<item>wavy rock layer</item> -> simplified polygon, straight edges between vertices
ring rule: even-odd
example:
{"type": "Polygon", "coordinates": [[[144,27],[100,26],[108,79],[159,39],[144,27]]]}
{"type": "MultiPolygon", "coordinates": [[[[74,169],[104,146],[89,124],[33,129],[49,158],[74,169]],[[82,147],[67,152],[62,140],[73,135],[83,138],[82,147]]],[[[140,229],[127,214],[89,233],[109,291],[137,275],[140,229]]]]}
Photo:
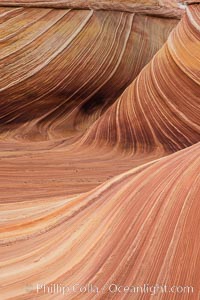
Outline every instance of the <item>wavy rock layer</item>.
{"type": "Polygon", "coordinates": [[[92,143],[94,147],[98,146],[107,145],[123,148],[127,150],[129,148],[136,152],[150,152],[159,149],[163,149],[167,153],[176,151],[198,142],[200,138],[200,70],[199,33],[199,28],[198,21],[200,10],[199,6],[188,8],[188,14],[184,17],[170,36],[167,42],[132,84],[126,90],[116,103],[91,127],[83,139],[85,143],[92,143]]]}
{"type": "Polygon", "coordinates": [[[0,38],[1,42],[0,63],[1,74],[0,81],[0,109],[1,113],[0,120],[0,133],[31,140],[36,139],[49,139],[72,135],[78,131],[82,131],[98,118],[116,99],[126,87],[138,74],[165,42],[170,32],[178,22],[174,19],[168,19],[117,12],[82,10],[48,9],[0,8],[0,38]]]}
{"type": "Polygon", "coordinates": [[[2,21],[0,35],[1,42],[0,113],[1,142],[0,161],[0,294],[2,300],[67,299],[131,299],[197,300],[199,296],[200,284],[200,213],[199,206],[200,184],[200,114],[199,109],[200,87],[200,9],[199,5],[190,5],[181,21],[169,35],[177,20],[122,12],[82,10],[23,8],[0,8],[0,17],[2,21]],[[160,293],[156,296],[150,294],[110,293],[107,286],[114,283],[123,286],[163,285],[172,286],[190,286],[194,288],[193,294],[160,293]],[[77,283],[82,286],[91,283],[99,288],[99,293],[67,293],[67,295],[36,292],[37,283],[71,286],[77,283]],[[120,97],[116,100],[132,79],[133,81],[120,97]],[[169,34],[168,43],[163,44],[169,34]]]}
{"type": "MultiPolygon", "coordinates": [[[[100,288],[105,284],[119,282],[121,286],[142,285],[145,281],[149,284],[162,283],[173,286],[187,285],[194,286],[197,290],[193,297],[184,299],[197,299],[198,294],[200,269],[200,247],[199,242],[200,225],[199,220],[200,216],[199,203],[200,183],[199,178],[200,162],[199,151],[200,145],[198,144],[150,165],[146,165],[114,178],[88,194],[82,195],[76,198],[44,203],[31,201],[27,204],[1,204],[1,218],[3,226],[1,233],[1,240],[2,246],[0,252],[2,266],[1,279],[3,299],[32,299],[36,298],[47,299],[64,299],[64,296],[37,294],[33,291],[28,293],[26,289],[30,284],[34,291],[38,282],[49,284],[57,283],[71,285],[77,282],[81,285],[91,282],[100,288]]],[[[122,299],[120,295],[111,295],[106,290],[104,295],[98,295],[96,299],[122,299]]],[[[93,299],[93,294],[78,295],[68,294],[68,299],[93,299]]],[[[158,299],[169,299],[166,295],[160,295],[158,299]]],[[[133,299],[131,295],[126,295],[126,299],[133,299]]],[[[134,299],[143,299],[140,294],[134,299]]],[[[174,295],[170,299],[177,299],[174,295]]]]}

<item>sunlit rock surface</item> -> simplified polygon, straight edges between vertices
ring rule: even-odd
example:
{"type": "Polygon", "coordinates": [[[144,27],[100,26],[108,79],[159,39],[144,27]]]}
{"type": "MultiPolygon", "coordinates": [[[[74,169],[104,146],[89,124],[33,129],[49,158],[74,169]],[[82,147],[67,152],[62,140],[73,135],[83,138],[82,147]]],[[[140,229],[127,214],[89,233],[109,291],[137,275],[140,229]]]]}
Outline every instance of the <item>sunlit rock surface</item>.
{"type": "Polygon", "coordinates": [[[189,1],[31,1],[0,1],[0,271],[0,299],[20,300],[27,299],[103,299],[174,299],[195,300],[199,298],[200,282],[200,211],[199,206],[200,184],[199,180],[200,168],[200,5],[189,1]],[[192,294],[173,294],[111,293],[107,287],[114,283],[123,286],[144,285],[191,286],[195,289],[192,294]],[[72,286],[77,283],[82,286],[91,283],[99,288],[100,293],[46,293],[36,290],[38,283],[72,286]]]}

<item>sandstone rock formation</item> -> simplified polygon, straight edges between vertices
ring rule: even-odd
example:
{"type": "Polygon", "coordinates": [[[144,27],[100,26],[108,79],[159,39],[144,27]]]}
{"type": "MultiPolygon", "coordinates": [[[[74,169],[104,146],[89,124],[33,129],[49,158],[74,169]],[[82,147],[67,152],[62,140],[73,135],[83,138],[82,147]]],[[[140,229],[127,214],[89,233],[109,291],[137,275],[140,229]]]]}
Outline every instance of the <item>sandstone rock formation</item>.
{"type": "Polygon", "coordinates": [[[130,1],[126,0],[104,1],[52,1],[0,0],[0,231],[0,299],[26,300],[39,299],[55,300],[74,299],[166,299],[198,300],[200,287],[200,212],[199,207],[200,179],[200,4],[189,2],[158,0],[130,1]],[[192,292],[157,292],[156,296],[151,292],[111,292],[108,287],[115,283],[120,287],[165,285],[169,287],[193,287],[192,292]],[[99,289],[98,293],[69,290],[66,294],[37,290],[37,284],[68,286],[91,284],[99,289]]]}
{"type": "Polygon", "coordinates": [[[123,12],[109,11],[27,8],[20,7],[15,9],[11,8],[1,8],[0,38],[1,42],[0,63],[1,74],[0,81],[0,115],[1,133],[22,137],[31,140],[40,140],[49,139],[72,135],[87,128],[94,121],[108,108],[139,73],[161,47],[166,40],[170,32],[177,24],[178,20],[123,12]]]}
{"type": "Polygon", "coordinates": [[[167,42],[146,67],[141,72],[136,79],[125,91],[122,95],[110,108],[89,130],[84,139],[85,143],[109,144],[118,146],[125,149],[132,148],[134,152],[147,152],[159,149],[163,149],[167,153],[173,152],[194,144],[199,141],[200,133],[199,114],[200,102],[199,77],[200,73],[199,34],[198,14],[199,10],[198,6],[193,6],[188,9],[188,13],[180,22],[171,34],[167,42]]]}

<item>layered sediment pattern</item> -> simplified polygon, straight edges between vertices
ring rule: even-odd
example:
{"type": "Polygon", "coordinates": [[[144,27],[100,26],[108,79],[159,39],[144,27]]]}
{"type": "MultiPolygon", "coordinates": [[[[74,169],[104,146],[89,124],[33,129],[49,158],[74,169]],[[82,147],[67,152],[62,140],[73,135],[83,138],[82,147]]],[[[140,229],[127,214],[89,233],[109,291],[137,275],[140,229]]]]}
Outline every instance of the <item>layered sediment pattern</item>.
{"type": "Polygon", "coordinates": [[[198,299],[200,287],[200,221],[199,198],[200,188],[200,5],[189,1],[188,4],[175,1],[19,1],[0,1],[0,189],[0,299],[20,300],[25,299],[154,299],[198,299]],[[112,293],[108,288],[113,284],[123,287],[150,285],[185,286],[193,287],[193,293],[141,293],[112,293]],[[37,285],[42,283],[47,286],[59,285],[64,286],[86,286],[90,284],[99,288],[99,293],[69,290],[65,295],[42,289],[37,292],[37,285]]]}
{"type": "Polygon", "coordinates": [[[31,140],[35,139],[40,140],[56,138],[72,135],[85,129],[90,125],[108,108],[139,73],[161,47],[176,24],[178,20],[139,15],[122,12],[84,10],[23,8],[1,8],[1,19],[2,19],[0,36],[1,42],[0,65],[1,72],[0,83],[0,109],[1,113],[0,120],[1,127],[0,132],[17,136],[31,140]]]}
{"type": "Polygon", "coordinates": [[[200,97],[199,82],[200,69],[199,42],[198,7],[195,6],[188,9],[188,14],[184,17],[171,34],[166,43],[145,68],[141,72],[131,85],[127,88],[120,98],[110,108],[89,130],[84,139],[85,142],[102,145],[107,144],[125,149],[130,148],[135,152],[150,152],[159,149],[163,149],[167,153],[174,152],[198,142],[200,136],[199,117],[200,97]]]}

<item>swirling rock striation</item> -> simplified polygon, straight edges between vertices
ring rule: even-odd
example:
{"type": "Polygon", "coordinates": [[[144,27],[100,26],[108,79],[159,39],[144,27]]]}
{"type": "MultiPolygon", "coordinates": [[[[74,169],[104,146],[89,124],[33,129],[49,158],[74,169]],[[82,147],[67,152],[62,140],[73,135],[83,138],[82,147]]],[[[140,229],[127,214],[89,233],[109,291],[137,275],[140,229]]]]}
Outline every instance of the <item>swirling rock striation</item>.
{"type": "Polygon", "coordinates": [[[117,98],[127,86],[138,74],[165,42],[170,32],[177,24],[178,20],[132,14],[123,12],[83,10],[27,8],[17,7],[19,8],[0,8],[0,39],[1,43],[0,62],[1,75],[0,80],[0,135],[8,135],[17,139],[17,137],[30,140],[41,140],[56,139],[73,135],[77,132],[83,131],[95,121],[117,98]]]}
{"type": "Polygon", "coordinates": [[[200,138],[200,74],[199,28],[200,8],[198,5],[187,8],[187,13],[170,35],[167,42],[146,67],[141,72],[135,80],[126,90],[122,95],[96,123],[88,130],[83,139],[83,143],[101,146],[105,145],[113,147],[113,146],[125,149],[132,149],[134,153],[156,151],[160,149],[167,153],[174,152],[194,144],[198,142],[200,138]]]}
{"type": "MultiPolygon", "coordinates": [[[[46,203],[31,201],[27,204],[23,203],[19,206],[15,203],[1,205],[1,220],[2,226],[0,243],[1,273],[2,299],[65,299],[66,295],[45,294],[42,290],[37,294],[36,289],[37,283],[42,283],[48,285],[56,283],[71,286],[77,282],[83,286],[89,282],[101,288],[106,284],[116,283],[122,286],[142,285],[146,282],[151,285],[164,283],[169,286],[195,286],[195,292],[191,295],[186,294],[184,299],[198,299],[200,260],[199,261],[200,248],[199,241],[200,225],[199,220],[200,216],[199,203],[200,184],[199,180],[200,162],[199,151],[200,147],[199,143],[191,147],[164,158],[157,162],[147,164],[114,178],[89,193],[73,198],[68,198],[46,203]],[[31,289],[27,290],[30,285],[31,289]]],[[[94,294],[67,293],[68,299],[94,299],[94,294]]],[[[111,294],[106,289],[104,294],[95,295],[96,299],[122,299],[120,294],[111,294]]],[[[168,299],[169,295],[159,293],[159,299],[168,299]]],[[[125,293],[124,299],[133,299],[133,295],[125,293]]],[[[143,299],[143,294],[134,295],[134,299],[143,299]]],[[[177,299],[175,293],[170,299],[177,299]]],[[[151,298],[149,294],[147,299],[151,298]]]]}
{"type": "MultiPolygon", "coordinates": [[[[56,1],[39,1],[40,5],[52,4],[51,8],[36,8],[32,1],[9,1],[17,7],[0,7],[0,73],[0,135],[1,139],[0,166],[0,299],[5,300],[18,300],[111,299],[128,299],[195,300],[199,298],[200,282],[200,214],[199,205],[200,183],[200,75],[200,6],[192,4],[186,8],[186,13],[177,26],[178,19],[160,18],[161,9],[169,18],[169,10],[175,12],[178,4],[174,1],[130,1],[134,8],[158,9],[159,13],[153,17],[142,12],[132,13],[112,10],[114,6],[127,7],[128,0],[114,1],[110,10],[96,10],[102,3],[111,5],[111,1],[56,1]],[[155,296],[150,293],[111,293],[108,288],[113,283],[123,287],[129,286],[158,285],[193,287],[193,291],[182,293],[159,293],[155,296]],[[54,284],[72,286],[78,283],[81,287],[91,283],[99,288],[99,294],[68,291],[66,295],[36,290],[38,282],[50,286],[54,284]],[[72,10],[65,5],[71,3],[88,4],[87,9],[72,10]],[[91,2],[97,8],[89,9],[91,2]],[[56,4],[59,8],[53,9],[56,4]]],[[[9,2],[0,1],[2,5],[9,2]]]]}

